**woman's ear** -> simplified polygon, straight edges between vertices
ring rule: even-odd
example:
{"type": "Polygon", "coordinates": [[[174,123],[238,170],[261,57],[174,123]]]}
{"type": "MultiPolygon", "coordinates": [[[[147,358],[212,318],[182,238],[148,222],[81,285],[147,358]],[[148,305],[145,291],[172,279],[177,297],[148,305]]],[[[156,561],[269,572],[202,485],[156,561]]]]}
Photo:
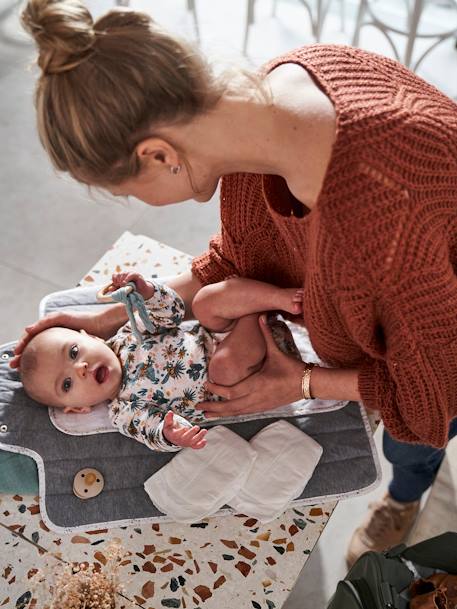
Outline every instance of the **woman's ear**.
{"type": "Polygon", "coordinates": [[[180,165],[179,155],[176,149],[166,141],[157,137],[151,137],[143,140],[137,145],[136,150],[138,156],[141,162],[159,168],[166,168],[169,172],[172,166],[173,167],[180,165]]]}

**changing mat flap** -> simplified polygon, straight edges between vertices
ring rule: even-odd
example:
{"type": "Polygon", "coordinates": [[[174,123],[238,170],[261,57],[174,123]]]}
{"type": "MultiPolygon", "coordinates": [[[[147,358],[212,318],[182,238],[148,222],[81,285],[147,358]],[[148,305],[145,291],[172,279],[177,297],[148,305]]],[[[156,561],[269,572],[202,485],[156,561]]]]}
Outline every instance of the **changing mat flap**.
{"type": "MultiPolygon", "coordinates": [[[[14,343],[0,347],[0,449],[26,454],[34,458],[38,467],[40,491],[40,507],[43,520],[48,527],[59,532],[82,530],[168,520],[151,502],[143,486],[145,481],[172,458],[175,454],[154,452],[138,442],[116,433],[81,436],[72,436],[61,433],[52,425],[46,408],[38,405],[25,395],[17,372],[9,367],[8,362],[13,353],[14,343]],[[86,467],[95,468],[104,476],[104,489],[99,495],[89,500],[82,500],[73,495],[73,481],[77,472],[86,467]]],[[[323,447],[323,454],[313,476],[300,497],[292,502],[292,507],[351,496],[373,489],[379,478],[379,466],[367,418],[359,404],[353,402],[340,409],[308,416],[289,417],[288,421],[315,439],[323,447]]],[[[227,427],[247,440],[275,420],[270,418],[228,424],[227,427]]],[[[216,514],[233,513],[227,506],[216,514]]]]}
{"type": "MultiPolygon", "coordinates": [[[[88,414],[69,413],[65,414],[61,409],[49,408],[49,414],[55,427],[64,433],[72,435],[86,435],[100,433],[117,432],[110,421],[106,404],[100,404],[88,414]]],[[[62,309],[71,310],[77,309],[84,310],[98,310],[109,305],[97,303],[96,295],[101,286],[82,287],[52,293],[43,298],[40,304],[40,316],[62,309]]],[[[335,410],[344,406],[347,402],[343,401],[315,399],[311,400],[302,400],[262,413],[219,418],[219,423],[224,423],[280,416],[284,417],[335,410]]],[[[321,364],[311,345],[306,329],[295,324],[287,322],[295,341],[304,361],[321,364]]],[[[154,278],[154,281],[163,282],[168,278],[154,278]]],[[[184,325],[191,325],[196,322],[184,322],[184,325]]]]}

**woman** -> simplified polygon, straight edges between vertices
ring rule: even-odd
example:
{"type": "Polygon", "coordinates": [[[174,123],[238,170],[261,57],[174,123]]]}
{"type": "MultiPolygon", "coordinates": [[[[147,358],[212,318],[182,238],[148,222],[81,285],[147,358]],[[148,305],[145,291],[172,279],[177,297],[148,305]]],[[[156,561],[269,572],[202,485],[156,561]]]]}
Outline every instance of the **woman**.
{"type": "MultiPolygon", "coordinates": [[[[171,282],[189,304],[199,287],[236,274],[286,286],[304,285],[303,317],[318,355],[332,368],[305,365],[279,352],[263,326],[269,353],[261,370],[233,387],[209,385],[209,390],[228,399],[224,403],[204,404],[206,412],[215,416],[258,411],[309,396],[325,399],[362,400],[368,408],[380,410],[386,429],[386,455],[396,464],[388,495],[374,507],[366,524],[355,533],[348,556],[350,562],[364,549],[379,549],[402,540],[414,520],[423,491],[432,483],[449,436],[457,433],[457,280],[457,104],[394,61],[350,47],[317,45],[299,49],[272,61],[257,79],[246,79],[245,85],[213,76],[206,62],[190,48],[158,29],[148,16],[133,12],[110,12],[94,23],[88,11],[76,0],[30,0],[23,14],[23,22],[38,44],[41,73],[37,87],[36,100],[40,138],[56,168],[87,184],[105,188],[115,195],[132,195],[155,207],[192,198],[204,202],[211,198],[221,177],[221,235],[211,242],[209,251],[193,261],[192,271],[171,282]]],[[[63,314],[35,323],[17,346],[16,367],[27,338],[50,324],[81,325],[81,320],[63,314]]],[[[125,321],[118,309],[101,315],[99,322],[107,334],[125,321]]]]}

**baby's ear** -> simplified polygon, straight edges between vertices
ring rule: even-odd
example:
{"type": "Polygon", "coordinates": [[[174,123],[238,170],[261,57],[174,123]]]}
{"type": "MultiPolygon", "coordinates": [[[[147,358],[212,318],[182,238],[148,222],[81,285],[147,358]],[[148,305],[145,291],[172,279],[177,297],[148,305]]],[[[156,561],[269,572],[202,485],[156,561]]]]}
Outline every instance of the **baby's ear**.
{"type": "Polygon", "coordinates": [[[91,408],[90,406],[86,406],[84,407],[65,407],[64,409],[64,413],[77,413],[82,414],[91,412],[91,408]]]}

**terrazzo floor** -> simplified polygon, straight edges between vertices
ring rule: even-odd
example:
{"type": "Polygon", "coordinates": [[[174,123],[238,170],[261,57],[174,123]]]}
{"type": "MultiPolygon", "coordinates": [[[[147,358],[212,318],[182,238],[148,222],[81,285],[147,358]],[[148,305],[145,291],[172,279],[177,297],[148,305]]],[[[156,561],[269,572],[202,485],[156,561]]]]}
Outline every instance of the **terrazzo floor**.
{"type": "MultiPolygon", "coordinates": [[[[16,18],[2,17],[11,0],[0,0],[0,193],[0,278],[3,297],[0,307],[1,314],[0,339],[2,343],[16,339],[25,325],[35,319],[39,300],[49,292],[74,286],[125,230],[147,235],[192,255],[204,250],[210,236],[217,231],[219,223],[217,201],[202,206],[194,203],[151,210],[136,200],[124,205],[106,200],[53,172],[38,142],[33,112],[33,95],[34,73],[26,69],[30,61],[31,47],[18,33],[16,18]]],[[[390,470],[383,461],[384,483],[373,494],[340,503],[334,512],[293,591],[283,605],[287,609],[305,609],[325,606],[339,579],[345,574],[344,549],[353,530],[364,514],[369,502],[383,493],[390,470]]],[[[298,0],[283,0],[278,3],[275,17],[271,15],[272,3],[268,0],[256,0],[256,20],[250,31],[247,65],[257,65],[274,55],[312,40],[306,13],[298,0]]],[[[222,64],[241,61],[246,5],[245,0],[196,0],[202,48],[222,64]]],[[[44,551],[21,538],[21,524],[14,534],[0,526],[0,540],[4,547],[0,567],[0,587],[14,585],[14,574],[8,570],[10,560],[20,563],[27,577],[36,566],[36,558],[42,557],[44,551]]],[[[451,96],[457,99],[457,56],[453,40],[448,40],[431,53],[423,63],[419,73],[451,96]]],[[[192,17],[186,10],[184,0],[131,0],[132,7],[152,11],[157,20],[172,30],[193,37],[195,33],[192,17]]],[[[346,16],[343,32],[340,20],[339,2],[333,0],[322,41],[348,43],[351,39],[357,2],[345,0],[346,16]]],[[[368,49],[392,55],[388,42],[372,28],[365,28],[359,44],[368,49]]],[[[11,499],[8,505],[0,504],[0,512],[7,511],[8,522],[15,524],[13,514],[24,509],[37,519],[33,497],[25,503],[20,499],[11,499]]],[[[0,594],[0,606],[26,608],[31,598],[18,599],[0,594]]],[[[402,3],[391,0],[378,0],[377,4],[393,14],[402,3]]],[[[89,4],[99,14],[113,4],[106,0],[92,0],[89,4]]],[[[443,14],[437,3],[430,3],[431,21],[443,14]]],[[[97,537],[77,547],[96,552],[97,537]]],[[[140,553],[148,556],[145,546],[156,545],[151,554],[163,547],[156,541],[142,544],[140,553]]],[[[46,533],[38,524],[31,534],[38,533],[37,543],[42,542],[46,533]]],[[[446,503],[448,512],[455,507],[455,503],[446,503]]],[[[154,581],[145,571],[144,582],[154,581]]],[[[178,576],[173,585],[183,586],[178,576]]],[[[211,601],[206,601],[203,607],[211,607],[211,601]]],[[[151,561],[155,568],[163,563],[151,561]]],[[[455,471],[455,459],[449,470],[455,471]]],[[[455,15],[449,13],[449,24],[455,15]]],[[[380,431],[375,436],[379,445],[380,431]]],[[[244,581],[240,572],[239,586],[244,581]]]]}

